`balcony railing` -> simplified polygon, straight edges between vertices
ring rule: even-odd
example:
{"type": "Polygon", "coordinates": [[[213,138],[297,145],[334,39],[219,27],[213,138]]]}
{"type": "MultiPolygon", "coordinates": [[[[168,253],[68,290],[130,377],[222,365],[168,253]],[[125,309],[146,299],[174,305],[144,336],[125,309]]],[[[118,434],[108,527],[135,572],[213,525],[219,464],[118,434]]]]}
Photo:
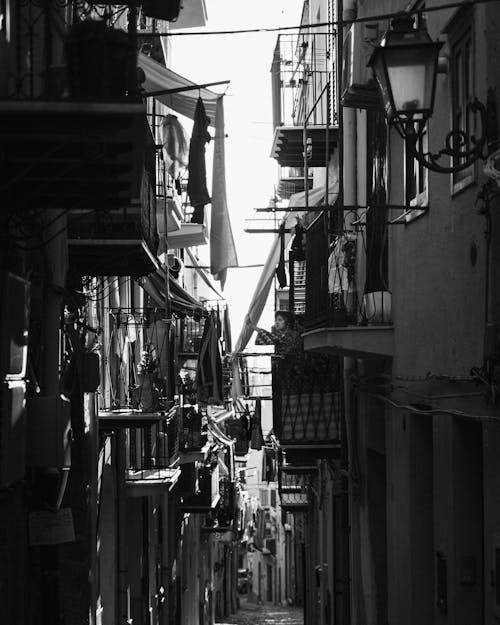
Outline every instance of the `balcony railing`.
{"type": "Polygon", "coordinates": [[[5,81],[0,83],[0,97],[23,99],[58,99],[69,96],[75,99],[90,99],[84,92],[88,86],[97,93],[95,100],[123,98],[137,100],[138,92],[136,77],[136,49],[137,9],[129,10],[125,5],[99,4],[77,0],[59,0],[55,2],[41,2],[35,0],[12,3],[5,17],[4,31],[8,33],[7,45],[4,50],[5,81]],[[60,64],[65,57],[68,65],[60,64]],[[84,32],[79,27],[85,21],[84,32]]]}
{"type": "Polygon", "coordinates": [[[324,90],[326,95],[312,113],[308,123],[312,125],[324,125],[328,123],[336,124],[336,97],[332,87],[335,83],[334,56],[335,41],[331,35],[326,33],[312,33],[308,30],[295,34],[279,35],[274,52],[272,66],[273,120],[274,128],[281,126],[298,126],[303,124],[305,119],[324,90]]]}
{"type": "Polygon", "coordinates": [[[297,452],[307,457],[327,457],[335,455],[340,445],[341,433],[340,429],[342,404],[342,376],[338,358],[312,354],[288,354],[281,358],[273,359],[272,369],[273,391],[273,428],[281,446],[289,453],[297,452]]]}
{"type": "Polygon", "coordinates": [[[163,479],[166,475],[165,470],[175,466],[179,453],[179,415],[177,411],[169,418],[146,427],[140,427],[128,428],[126,432],[126,468],[127,472],[126,479],[130,481],[158,479],[163,479]]]}
{"type": "Polygon", "coordinates": [[[391,324],[391,296],[387,282],[387,226],[385,210],[377,209],[360,211],[354,210],[342,210],[336,207],[330,213],[324,212],[308,227],[306,239],[306,307],[305,328],[309,330],[328,326],[333,327],[387,325],[391,324]]]}

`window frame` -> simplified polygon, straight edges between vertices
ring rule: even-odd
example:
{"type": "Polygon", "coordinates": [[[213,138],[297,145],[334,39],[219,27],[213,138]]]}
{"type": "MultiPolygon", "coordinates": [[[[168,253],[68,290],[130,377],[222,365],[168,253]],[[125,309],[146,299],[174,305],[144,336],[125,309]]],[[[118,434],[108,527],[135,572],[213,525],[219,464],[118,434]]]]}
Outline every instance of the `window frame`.
{"type": "MultiPolygon", "coordinates": [[[[474,69],[475,52],[473,11],[468,10],[461,13],[447,31],[449,48],[450,84],[450,108],[451,128],[464,131],[469,136],[475,133],[476,129],[474,116],[469,110],[467,114],[467,105],[473,98],[475,91],[474,78],[475,74],[474,69]]],[[[450,175],[451,196],[459,193],[476,182],[477,176],[476,164],[472,163],[468,168],[450,175]]],[[[457,163],[456,159],[452,159],[452,164],[457,163]]]]}
{"type": "MultiPolygon", "coordinates": [[[[427,168],[411,155],[406,141],[404,141],[404,189],[405,205],[408,207],[400,217],[407,224],[426,214],[429,208],[429,173],[427,168]],[[414,181],[412,185],[415,189],[415,193],[410,195],[409,184],[410,176],[414,181]]],[[[428,135],[429,127],[426,123],[422,137],[418,139],[417,146],[418,150],[422,152],[428,151],[428,135]]],[[[426,27],[426,17],[425,13],[417,13],[415,27],[420,28],[426,27]]],[[[411,10],[425,10],[425,0],[417,0],[411,4],[411,10]]]]}

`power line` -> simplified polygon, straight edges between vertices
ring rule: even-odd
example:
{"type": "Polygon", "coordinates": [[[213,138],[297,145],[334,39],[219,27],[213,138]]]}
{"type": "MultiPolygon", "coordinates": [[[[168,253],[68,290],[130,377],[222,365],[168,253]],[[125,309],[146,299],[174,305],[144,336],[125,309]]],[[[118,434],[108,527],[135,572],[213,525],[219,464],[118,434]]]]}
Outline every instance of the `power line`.
{"type": "MultiPolygon", "coordinates": [[[[294,30],[304,30],[315,29],[323,27],[339,26],[341,27],[348,26],[354,23],[364,23],[385,20],[389,20],[397,16],[408,15],[416,15],[456,8],[467,7],[494,2],[499,2],[500,0],[466,0],[450,2],[439,6],[434,6],[373,15],[357,18],[291,26],[272,27],[268,28],[264,27],[245,29],[210,31],[177,32],[159,33],[140,33],[141,38],[172,37],[197,36],[210,35],[223,35],[244,34],[261,33],[284,32],[294,30]]],[[[319,34],[328,34],[326,33],[316,33],[319,34]]]]}

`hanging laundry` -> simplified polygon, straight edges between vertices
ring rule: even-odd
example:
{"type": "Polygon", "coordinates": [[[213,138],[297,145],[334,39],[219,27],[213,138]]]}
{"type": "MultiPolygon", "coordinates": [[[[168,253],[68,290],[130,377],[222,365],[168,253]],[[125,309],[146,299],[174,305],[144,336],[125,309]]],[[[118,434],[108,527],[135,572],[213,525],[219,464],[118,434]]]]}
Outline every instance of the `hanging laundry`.
{"type": "Polygon", "coordinates": [[[230,353],[232,350],[232,340],[230,320],[228,305],[226,304],[223,314],[223,336],[225,344],[225,349],[226,353],[230,353]]]}
{"type": "Polygon", "coordinates": [[[204,224],[204,208],[211,200],[207,187],[205,155],[205,145],[212,139],[207,129],[210,122],[210,118],[206,114],[202,99],[198,97],[194,119],[194,123],[189,150],[189,175],[187,189],[191,205],[195,208],[190,222],[200,224],[204,224]]]}
{"type": "Polygon", "coordinates": [[[282,223],[279,229],[280,247],[280,252],[279,261],[276,270],[276,275],[281,289],[287,286],[287,279],[285,265],[285,225],[286,224],[282,223]]]}
{"type": "Polygon", "coordinates": [[[189,160],[189,138],[186,131],[175,115],[169,114],[163,117],[161,125],[161,138],[163,149],[163,157],[168,174],[176,180],[180,173],[187,168],[189,160]]]}
{"type": "Polygon", "coordinates": [[[251,448],[253,449],[260,450],[264,444],[264,440],[262,432],[261,415],[261,400],[257,399],[255,403],[254,413],[251,418],[251,448]]]}
{"type": "Polygon", "coordinates": [[[214,311],[212,311],[205,321],[203,335],[198,360],[196,376],[196,385],[198,401],[207,402],[212,399],[222,403],[223,401],[223,386],[222,361],[216,327],[214,311]]]}

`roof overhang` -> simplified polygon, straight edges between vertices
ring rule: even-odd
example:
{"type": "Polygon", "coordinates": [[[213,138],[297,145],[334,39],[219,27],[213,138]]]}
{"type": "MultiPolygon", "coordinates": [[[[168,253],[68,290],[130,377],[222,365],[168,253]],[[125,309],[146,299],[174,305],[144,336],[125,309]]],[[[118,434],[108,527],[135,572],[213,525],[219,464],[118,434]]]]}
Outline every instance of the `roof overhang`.
{"type": "Polygon", "coordinates": [[[180,468],[162,468],[164,469],[141,470],[128,470],[126,474],[126,490],[127,496],[134,497],[140,497],[159,494],[170,491],[176,484],[180,476],[181,472],[180,468]]]}
{"type": "MultiPolygon", "coordinates": [[[[274,132],[274,138],[271,153],[271,157],[277,160],[281,166],[296,167],[304,167],[304,130],[302,126],[277,126],[274,132]]],[[[312,150],[311,155],[307,162],[309,167],[326,167],[328,163],[326,157],[328,144],[328,158],[330,157],[337,145],[338,133],[338,127],[328,127],[324,125],[307,126],[307,138],[312,140],[312,150]]]]}

